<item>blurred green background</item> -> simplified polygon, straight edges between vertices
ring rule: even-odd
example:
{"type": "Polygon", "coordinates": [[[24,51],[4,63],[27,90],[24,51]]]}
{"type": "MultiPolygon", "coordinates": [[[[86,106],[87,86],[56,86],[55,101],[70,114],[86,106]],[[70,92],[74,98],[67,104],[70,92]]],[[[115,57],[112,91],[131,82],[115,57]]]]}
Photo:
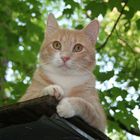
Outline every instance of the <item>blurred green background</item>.
{"type": "Polygon", "coordinates": [[[45,24],[48,13],[53,13],[57,19],[60,25],[66,28],[70,28],[81,29],[93,19],[96,18],[100,21],[100,31],[96,47],[97,53],[96,57],[97,63],[96,69],[93,71],[97,78],[97,86],[101,100],[108,118],[108,123],[107,134],[114,140],[140,139],[138,138],[134,138],[131,134],[140,136],[139,122],[137,118],[140,117],[140,43],[140,0],[4,0],[0,2],[0,106],[6,105],[11,103],[15,103],[25,92],[31,81],[32,75],[36,67],[39,50],[44,37],[45,24]]]}

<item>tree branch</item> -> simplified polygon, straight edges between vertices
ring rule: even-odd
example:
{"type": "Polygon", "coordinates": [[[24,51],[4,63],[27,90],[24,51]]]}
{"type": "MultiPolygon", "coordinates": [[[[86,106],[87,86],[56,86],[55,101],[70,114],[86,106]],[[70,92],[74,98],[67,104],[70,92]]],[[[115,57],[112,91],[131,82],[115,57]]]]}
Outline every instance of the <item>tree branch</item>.
{"type": "Polygon", "coordinates": [[[122,9],[115,23],[114,24],[112,29],[110,33],[107,37],[105,41],[102,45],[97,48],[97,51],[99,51],[103,48],[105,47],[113,33],[122,15],[124,11],[124,9],[126,6],[128,1],[126,1],[123,7],[122,8],[122,9]]]}
{"type": "Polygon", "coordinates": [[[106,117],[110,120],[115,122],[116,121],[121,129],[122,129],[134,135],[139,136],[140,136],[140,130],[135,128],[132,128],[128,129],[124,124],[119,121],[117,121],[112,117],[110,116],[106,117]]]}

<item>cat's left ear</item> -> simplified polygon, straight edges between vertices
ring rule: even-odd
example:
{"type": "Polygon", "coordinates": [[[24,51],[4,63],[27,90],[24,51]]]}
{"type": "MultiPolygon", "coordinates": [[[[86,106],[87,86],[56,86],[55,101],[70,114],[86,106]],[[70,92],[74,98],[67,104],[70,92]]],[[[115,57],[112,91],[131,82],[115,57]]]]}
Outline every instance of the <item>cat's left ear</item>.
{"type": "Polygon", "coordinates": [[[94,20],[86,26],[83,30],[86,35],[88,35],[89,38],[92,42],[94,46],[96,43],[97,38],[99,31],[99,21],[98,20],[94,20]]]}
{"type": "Polygon", "coordinates": [[[51,13],[48,15],[47,24],[46,34],[50,35],[54,33],[57,29],[58,31],[59,26],[57,22],[57,21],[52,13],[51,13]]]}

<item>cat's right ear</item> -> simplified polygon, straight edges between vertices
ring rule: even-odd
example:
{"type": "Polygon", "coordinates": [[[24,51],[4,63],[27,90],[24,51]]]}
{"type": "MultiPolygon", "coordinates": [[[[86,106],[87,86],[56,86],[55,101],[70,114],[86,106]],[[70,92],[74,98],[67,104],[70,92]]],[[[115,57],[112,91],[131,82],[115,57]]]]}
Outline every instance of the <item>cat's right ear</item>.
{"type": "Polygon", "coordinates": [[[47,24],[46,34],[50,35],[54,33],[57,29],[58,31],[59,26],[57,22],[57,21],[52,13],[51,13],[48,15],[47,24]]]}
{"type": "Polygon", "coordinates": [[[99,31],[99,24],[98,20],[94,20],[88,24],[83,30],[84,32],[89,38],[91,40],[94,46],[96,43],[97,38],[99,31]]]}

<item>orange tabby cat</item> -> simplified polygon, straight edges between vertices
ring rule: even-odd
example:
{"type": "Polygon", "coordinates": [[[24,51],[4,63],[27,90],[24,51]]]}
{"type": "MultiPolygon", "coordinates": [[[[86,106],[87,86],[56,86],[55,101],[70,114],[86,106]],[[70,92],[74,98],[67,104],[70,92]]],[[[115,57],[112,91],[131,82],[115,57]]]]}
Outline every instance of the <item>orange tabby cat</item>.
{"type": "Polygon", "coordinates": [[[32,83],[29,87],[26,94],[19,101],[23,101],[38,97],[45,95],[55,96],[60,101],[57,107],[57,112],[61,117],[68,118],[76,115],[83,119],[92,126],[96,127],[104,132],[106,119],[105,118],[104,112],[100,104],[99,100],[98,95],[95,88],[95,79],[92,73],[92,70],[95,65],[95,46],[94,48],[96,42],[99,29],[99,24],[97,20],[94,20],[82,30],[75,30],[61,29],[58,25],[56,20],[52,14],[49,14],[47,22],[47,28],[44,41],[40,51],[40,65],[36,70],[32,79],[32,83]]]}

